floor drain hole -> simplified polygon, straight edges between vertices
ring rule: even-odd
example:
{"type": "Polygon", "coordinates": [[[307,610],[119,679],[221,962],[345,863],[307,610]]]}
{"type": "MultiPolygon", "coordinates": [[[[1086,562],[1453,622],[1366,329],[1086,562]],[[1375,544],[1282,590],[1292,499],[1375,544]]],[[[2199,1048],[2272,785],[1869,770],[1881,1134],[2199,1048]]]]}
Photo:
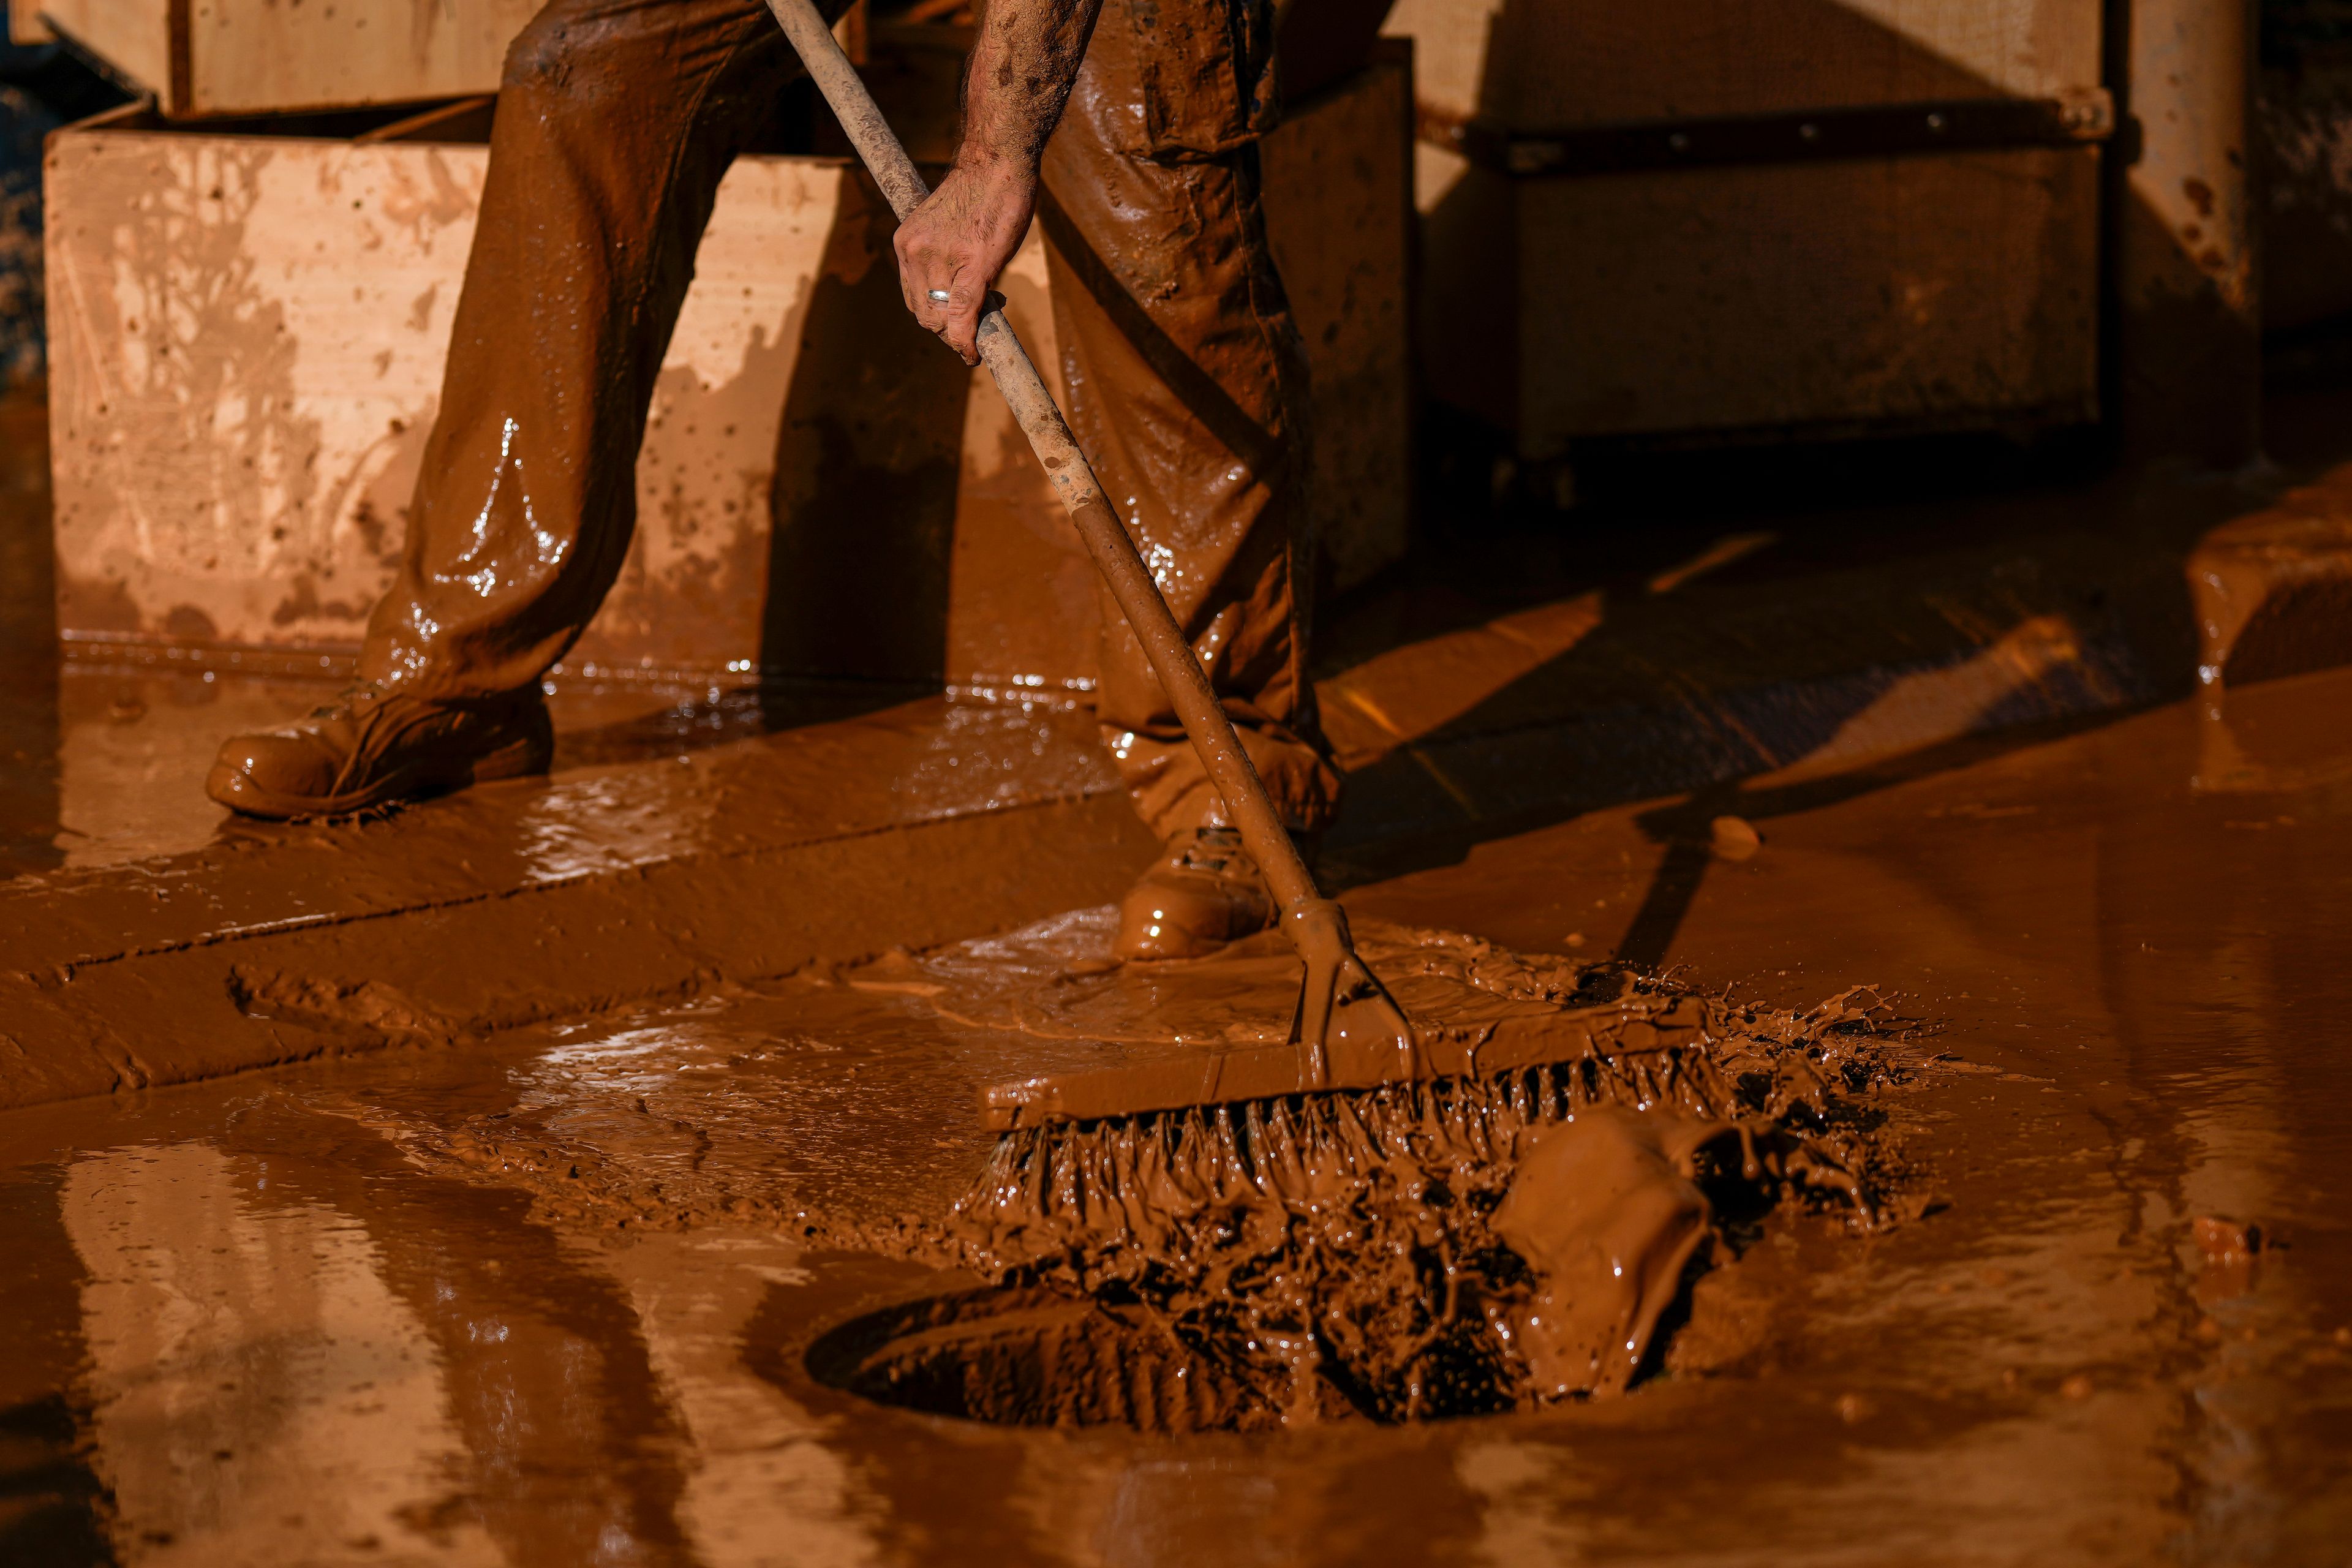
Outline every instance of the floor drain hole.
{"type": "Polygon", "coordinates": [[[1124,1426],[1160,1434],[1277,1426],[1282,1414],[1262,1393],[1215,1363],[1195,1356],[1157,1322],[1045,1289],[1002,1287],[928,1299],[859,1317],[831,1330],[809,1347],[805,1364],[817,1381],[883,1404],[987,1423],[1014,1426],[1124,1426]]]}

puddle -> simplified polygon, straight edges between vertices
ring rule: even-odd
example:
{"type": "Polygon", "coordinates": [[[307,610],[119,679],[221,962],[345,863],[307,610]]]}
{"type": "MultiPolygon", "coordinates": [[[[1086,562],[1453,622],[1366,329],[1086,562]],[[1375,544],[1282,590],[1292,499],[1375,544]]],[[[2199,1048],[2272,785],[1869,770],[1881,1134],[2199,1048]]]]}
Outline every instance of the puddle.
{"type": "Polygon", "coordinates": [[[1562,1197],[1518,1213],[1533,1154],[1482,1223],[1528,1272],[1430,1246],[1407,1273],[1317,1283],[1307,1300],[1361,1302],[1364,1345],[1400,1347],[1451,1279],[1458,1321],[1492,1335],[1478,1291],[1523,1323],[1559,1311],[1549,1360],[1504,1386],[1509,1410],[1479,1415],[1475,1357],[1428,1360],[1421,1407],[1373,1405],[1339,1329],[1272,1316],[1286,1285],[1246,1247],[1207,1258],[1262,1318],[1181,1317],[1208,1289],[1144,1277],[1089,1292],[1043,1274],[1010,1284],[839,1247],[910,1213],[943,1218],[991,1158],[972,1108],[987,1084],[1098,1062],[1081,1017],[1144,976],[1077,975],[1021,1015],[1069,1031],[1041,1041],[936,1005],[959,981],[911,955],[893,989],[799,979],[455,1047],[429,1046],[0,1118],[0,1562],[47,1568],[94,1563],[871,1564],[1633,1561],[1698,1565],[2022,1563],[2332,1565],[2352,1524],[2352,1234],[2346,1197],[2352,1066],[2330,1044],[2352,1005],[2348,676],[2231,693],[2232,791],[2192,788],[2211,737],[2187,704],[2050,742],[1798,784],[1763,781],[1705,809],[1758,827],[1752,856],[1675,860],[1633,810],[1586,816],[1482,847],[1457,864],[1350,893],[1364,920],[1474,930],[1507,949],[1596,961],[1671,902],[1669,957],[1697,988],[1792,1010],[1867,980],[1940,1032],[1880,1042],[1903,1070],[1863,1094],[1937,1209],[1873,1235],[1745,1179],[1738,1146],[1622,1139],[1607,1162],[1558,1155],[1562,1197]],[[1650,1348],[1621,1397],[1569,1393],[1624,1325],[1650,1348]],[[1712,1213],[1697,1269],[1689,1187],[1712,1213]]]}

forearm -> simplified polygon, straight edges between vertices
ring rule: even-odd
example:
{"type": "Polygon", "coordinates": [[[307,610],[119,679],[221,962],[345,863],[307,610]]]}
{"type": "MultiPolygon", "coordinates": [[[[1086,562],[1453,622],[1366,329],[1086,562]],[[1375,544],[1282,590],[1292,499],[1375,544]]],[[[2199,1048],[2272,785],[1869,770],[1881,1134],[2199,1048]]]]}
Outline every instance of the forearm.
{"type": "Polygon", "coordinates": [[[929,197],[899,226],[895,241],[907,304],[921,325],[939,335],[969,363],[977,363],[977,326],[988,292],[1023,239],[1033,216],[1044,151],[1068,99],[1102,0],[990,0],[965,74],[964,130],[954,166],[929,197]]]}
{"type": "Polygon", "coordinates": [[[988,0],[964,78],[963,130],[956,166],[975,173],[999,173],[1034,179],[1046,143],[1065,108],[1102,0],[988,0]]]}

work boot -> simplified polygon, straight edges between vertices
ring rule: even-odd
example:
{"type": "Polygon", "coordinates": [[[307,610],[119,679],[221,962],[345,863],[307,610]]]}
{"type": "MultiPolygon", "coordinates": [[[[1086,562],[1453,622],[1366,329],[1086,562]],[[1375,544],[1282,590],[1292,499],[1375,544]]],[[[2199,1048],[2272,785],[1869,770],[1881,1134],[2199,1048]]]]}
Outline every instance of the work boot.
{"type": "Polygon", "coordinates": [[[1243,847],[1239,832],[1228,826],[1181,830],[1169,839],[1161,856],[1139,879],[1121,901],[1117,955],[1130,960],[1192,958],[1213,952],[1228,942],[1265,929],[1275,920],[1275,903],[1255,865],[1243,847]]]}
{"type": "Polygon", "coordinates": [[[284,729],[232,737],[223,746],[206,780],[205,792],[215,801],[245,815],[272,818],[333,816],[464,787],[474,783],[547,771],[552,752],[552,727],[543,697],[536,686],[505,697],[438,702],[362,682],[284,729]]]}

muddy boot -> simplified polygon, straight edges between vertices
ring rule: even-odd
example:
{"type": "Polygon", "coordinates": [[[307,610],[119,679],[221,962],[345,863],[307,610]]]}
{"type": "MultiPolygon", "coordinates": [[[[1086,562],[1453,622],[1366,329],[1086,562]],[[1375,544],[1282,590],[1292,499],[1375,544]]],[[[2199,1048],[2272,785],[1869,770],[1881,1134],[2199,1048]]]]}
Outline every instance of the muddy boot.
{"type": "Polygon", "coordinates": [[[1170,838],[1160,858],[1140,878],[1121,901],[1117,955],[1129,960],[1190,958],[1213,952],[1228,942],[1264,930],[1273,922],[1276,906],[1237,830],[1229,827],[1182,830],[1170,838]]]}
{"type": "Polygon", "coordinates": [[[232,737],[222,748],[205,784],[211,798],[242,814],[272,818],[331,816],[464,787],[474,783],[547,771],[552,752],[552,728],[543,697],[535,686],[504,698],[443,702],[428,700],[362,682],[283,729],[232,737]]]}

